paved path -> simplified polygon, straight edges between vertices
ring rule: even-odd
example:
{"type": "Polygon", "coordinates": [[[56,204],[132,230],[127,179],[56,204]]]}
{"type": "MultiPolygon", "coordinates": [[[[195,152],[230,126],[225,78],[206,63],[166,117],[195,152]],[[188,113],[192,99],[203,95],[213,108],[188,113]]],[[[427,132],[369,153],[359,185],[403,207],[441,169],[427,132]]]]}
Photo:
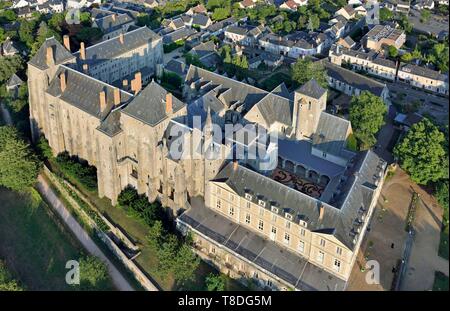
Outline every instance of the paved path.
{"type": "Polygon", "coordinates": [[[85,230],[80,225],[70,213],[64,205],[55,194],[46,181],[41,175],[38,179],[37,187],[39,191],[48,201],[51,205],[53,209],[57,212],[64,222],[70,229],[88,252],[93,255],[99,258],[107,264],[109,272],[114,284],[118,290],[125,291],[134,291],[133,287],[128,282],[117,269],[113,264],[98,247],[85,230]]]}

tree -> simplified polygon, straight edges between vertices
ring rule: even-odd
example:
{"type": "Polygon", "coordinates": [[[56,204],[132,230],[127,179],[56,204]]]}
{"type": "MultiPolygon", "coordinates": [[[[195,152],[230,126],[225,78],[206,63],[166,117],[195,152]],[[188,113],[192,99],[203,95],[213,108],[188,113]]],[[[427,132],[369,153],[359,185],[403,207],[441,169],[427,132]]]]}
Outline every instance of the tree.
{"type": "Polygon", "coordinates": [[[18,132],[14,127],[8,126],[2,126],[0,129],[0,185],[18,191],[23,191],[32,186],[35,182],[40,169],[40,163],[28,144],[21,139],[18,132]]]}
{"type": "Polygon", "coordinates": [[[393,19],[394,17],[394,15],[392,11],[391,11],[387,8],[381,8],[379,11],[379,15],[380,21],[389,21],[393,19]]]}
{"type": "Polygon", "coordinates": [[[350,116],[349,116],[354,132],[355,136],[361,144],[362,149],[368,148],[374,145],[376,141],[375,135],[384,124],[384,117],[387,111],[385,104],[381,98],[367,91],[363,91],[359,96],[353,96],[350,105],[350,116]]]}
{"type": "Polygon", "coordinates": [[[38,141],[36,145],[36,148],[41,159],[42,160],[53,158],[53,152],[51,148],[48,143],[47,139],[43,136],[41,136],[38,141]]]}
{"type": "Polygon", "coordinates": [[[36,21],[34,20],[29,20],[21,19],[20,21],[20,25],[18,33],[19,35],[20,41],[24,43],[27,47],[31,49],[33,44],[35,40],[34,36],[34,32],[36,27],[36,21]]]}
{"type": "Polygon", "coordinates": [[[31,55],[34,55],[45,41],[48,38],[54,37],[59,41],[61,41],[61,37],[60,37],[59,33],[48,27],[47,23],[43,22],[41,22],[39,26],[39,28],[37,32],[37,36],[34,43],[33,42],[32,48],[31,55]]]}
{"type": "Polygon", "coordinates": [[[92,289],[104,289],[108,284],[110,280],[106,264],[98,258],[94,256],[86,256],[81,258],[79,262],[80,276],[80,285],[81,289],[87,290],[92,289]]]}
{"type": "Polygon", "coordinates": [[[402,29],[407,33],[411,33],[413,28],[413,25],[409,21],[407,15],[403,14],[400,14],[399,24],[402,29]]]}
{"type": "Polygon", "coordinates": [[[227,8],[215,8],[213,13],[211,16],[212,19],[216,21],[219,21],[228,18],[230,15],[230,10],[227,8]]]}
{"type": "Polygon", "coordinates": [[[447,208],[448,210],[449,202],[449,184],[448,180],[442,180],[438,182],[437,182],[435,186],[435,190],[434,195],[436,198],[438,202],[444,209],[447,208]]]}
{"type": "Polygon", "coordinates": [[[319,17],[315,14],[314,14],[310,16],[308,20],[308,25],[307,27],[309,31],[314,31],[315,29],[319,28],[320,24],[320,20],[319,17]]]}
{"type": "Polygon", "coordinates": [[[19,285],[17,281],[13,279],[5,264],[1,261],[0,262],[0,292],[5,291],[23,291],[24,289],[19,285]]]}
{"type": "Polygon", "coordinates": [[[187,281],[195,279],[195,272],[200,262],[200,258],[191,250],[190,246],[186,244],[182,244],[179,248],[176,254],[173,272],[175,278],[179,283],[183,283],[187,281]]]}
{"type": "Polygon", "coordinates": [[[421,23],[427,23],[429,20],[431,16],[431,11],[427,9],[422,9],[420,15],[420,19],[421,23]]]}
{"type": "Polygon", "coordinates": [[[327,88],[327,83],[326,72],[324,67],[321,63],[317,62],[313,62],[310,58],[298,59],[292,68],[292,78],[301,85],[307,82],[312,79],[315,79],[322,87],[327,88]]]}
{"type": "Polygon", "coordinates": [[[129,185],[123,190],[122,190],[118,197],[118,205],[123,208],[124,207],[128,207],[131,203],[132,202],[137,199],[138,195],[138,194],[135,188],[129,185]]]}
{"type": "Polygon", "coordinates": [[[396,58],[398,55],[398,51],[396,47],[392,45],[391,44],[388,48],[388,55],[392,58],[396,58]]]}
{"type": "Polygon", "coordinates": [[[394,155],[399,161],[401,167],[409,173],[413,181],[419,184],[425,185],[431,182],[435,182],[443,178],[448,178],[448,154],[445,148],[446,140],[444,135],[427,117],[421,121],[413,125],[402,140],[394,147],[394,155]]]}
{"type": "Polygon", "coordinates": [[[98,28],[94,27],[84,27],[76,34],[76,38],[80,41],[89,43],[93,43],[101,39],[102,35],[103,35],[102,31],[98,28]]]}
{"type": "Polygon", "coordinates": [[[7,80],[15,73],[23,68],[23,62],[22,58],[18,55],[14,55],[12,56],[5,56],[0,58],[0,83],[1,83],[7,80]]]}
{"type": "Polygon", "coordinates": [[[224,291],[225,289],[225,284],[226,280],[224,275],[219,273],[220,274],[210,273],[206,278],[206,289],[209,291],[224,291]]]}

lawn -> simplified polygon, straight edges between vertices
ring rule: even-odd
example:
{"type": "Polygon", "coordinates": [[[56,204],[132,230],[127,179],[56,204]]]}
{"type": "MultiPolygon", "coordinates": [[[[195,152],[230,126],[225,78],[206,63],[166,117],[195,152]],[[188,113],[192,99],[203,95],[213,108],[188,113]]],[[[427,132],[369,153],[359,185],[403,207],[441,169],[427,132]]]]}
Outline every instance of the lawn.
{"type": "Polygon", "coordinates": [[[10,272],[29,290],[73,290],[70,286],[65,283],[65,276],[67,271],[65,267],[67,260],[77,260],[82,254],[82,249],[77,240],[59,223],[55,221],[56,217],[51,215],[50,210],[37,194],[33,195],[33,200],[26,194],[20,194],[0,187],[0,259],[5,262],[10,272]]]}
{"type": "Polygon", "coordinates": [[[433,291],[448,291],[449,289],[449,277],[446,276],[446,275],[439,271],[436,271],[435,274],[435,278],[433,286],[433,291]]]}

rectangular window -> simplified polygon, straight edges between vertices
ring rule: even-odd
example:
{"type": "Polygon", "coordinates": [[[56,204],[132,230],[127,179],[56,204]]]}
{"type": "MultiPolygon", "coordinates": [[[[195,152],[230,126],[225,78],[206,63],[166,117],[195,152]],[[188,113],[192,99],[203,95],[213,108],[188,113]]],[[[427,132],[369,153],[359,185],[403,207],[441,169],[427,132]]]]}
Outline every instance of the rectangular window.
{"type": "Polygon", "coordinates": [[[285,233],[284,238],[284,242],[287,244],[289,244],[290,240],[290,235],[287,233],[285,233]]]}
{"type": "Polygon", "coordinates": [[[272,215],[272,222],[276,223],[277,217],[276,215],[272,215]]]}
{"type": "Polygon", "coordinates": [[[319,251],[317,257],[317,261],[321,263],[323,263],[325,254],[323,253],[325,252],[319,251]]]}
{"type": "Polygon", "coordinates": [[[219,199],[217,199],[216,206],[216,208],[220,209],[221,207],[221,200],[219,199]]]}
{"type": "Polygon", "coordinates": [[[230,216],[234,216],[234,207],[231,206],[229,209],[229,214],[230,216]]]}
{"type": "Polygon", "coordinates": [[[338,247],[337,246],[336,252],[338,255],[342,255],[342,248],[338,247]]]}
{"type": "Polygon", "coordinates": [[[334,260],[334,264],[333,266],[335,271],[339,272],[341,267],[341,261],[337,259],[334,260]]]}
{"type": "Polygon", "coordinates": [[[326,243],[327,242],[323,239],[320,239],[320,245],[321,247],[325,247],[326,243]]]}
{"type": "Polygon", "coordinates": [[[259,220],[258,227],[259,230],[263,230],[264,228],[264,224],[263,220],[259,220]]]}
{"type": "Polygon", "coordinates": [[[301,236],[305,236],[306,234],[306,230],[304,229],[300,229],[300,234],[301,236]]]}
{"type": "Polygon", "coordinates": [[[251,207],[251,203],[250,202],[246,202],[246,206],[249,210],[251,207]]]}
{"type": "Polygon", "coordinates": [[[264,208],[260,208],[259,213],[259,215],[263,217],[264,215],[264,208]]]}
{"type": "Polygon", "coordinates": [[[245,218],[245,222],[248,224],[250,224],[251,220],[251,215],[248,213],[247,213],[245,218]]]}
{"type": "Polygon", "coordinates": [[[305,243],[302,241],[300,241],[299,244],[299,252],[303,253],[304,251],[305,243]]]}
{"type": "Polygon", "coordinates": [[[291,224],[290,221],[286,221],[285,224],[286,229],[290,229],[291,224]]]}

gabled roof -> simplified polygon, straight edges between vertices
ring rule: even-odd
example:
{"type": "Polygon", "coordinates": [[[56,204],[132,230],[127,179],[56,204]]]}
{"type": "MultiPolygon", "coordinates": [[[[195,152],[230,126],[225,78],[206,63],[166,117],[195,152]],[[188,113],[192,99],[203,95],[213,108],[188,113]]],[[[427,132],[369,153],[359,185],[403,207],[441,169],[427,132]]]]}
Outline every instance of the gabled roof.
{"type": "Polygon", "coordinates": [[[305,95],[313,98],[318,99],[323,96],[326,92],[326,89],[325,89],[319,85],[317,81],[315,79],[311,79],[300,87],[297,91],[305,95]]]}
{"type": "Polygon", "coordinates": [[[205,26],[210,22],[210,18],[206,15],[202,14],[194,14],[192,18],[192,24],[194,25],[205,26]]]}
{"type": "Polygon", "coordinates": [[[13,87],[22,85],[24,82],[14,73],[7,82],[6,86],[9,87],[13,87]]]}
{"type": "Polygon", "coordinates": [[[115,31],[119,29],[125,25],[130,23],[134,23],[133,19],[128,15],[126,14],[119,14],[113,13],[113,14],[105,16],[101,18],[95,20],[94,23],[98,28],[102,30],[103,33],[107,33],[115,31]]]}
{"type": "Polygon", "coordinates": [[[312,138],[313,147],[320,150],[325,153],[335,155],[341,157],[346,146],[347,133],[351,130],[351,125],[349,121],[339,117],[335,116],[323,111],[320,116],[319,121],[315,133],[313,133],[312,138]]]}
{"type": "MultiPolygon", "coordinates": [[[[153,81],[149,85],[140,92],[122,111],[124,113],[151,126],[156,125],[168,117],[166,113],[166,96],[168,93],[165,89],[153,81]]],[[[174,113],[186,106],[186,104],[182,102],[172,95],[172,107],[174,113]]]]}
{"type": "MultiPolygon", "coordinates": [[[[63,65],[60,65],[46,92],[54,97],[58,97],[63,101],[68,103],[99,119],[102,119],[106,117],[114,106],[114,87],[63,65]],[[99,95],[101,91],[105,91],[106,95],[106,108],[104,111],[100,111],[100,106],[99,95]],[[61,85],[60,76],[64,72],[66,80],[66,87],[64,91],[61,90],[61,85]]],[[[121,97],[121,103],[124,103],[133,97],[129,92],[120,91],[121,97]]]]}
{"type": "MultiPolygon", "coordinates": [[[[148,43],[152,40],[158,40],[161,38],[147,27],[145,26],[123,34],[124,44],[120,43],[118,36],[86,48],[86,60],[82,62],[92,65],[96,65],[105,61],[107,61],[131,50],[148,43]]],[[[73,54],[78,57],[79,55],[79,51],[73,54]]],[[[78,61],[82,61],[79,58],[78,61]]]]}
{"type": "Polygon", "coordinates": [[[377,96],[381,97],[386,85],[377,81],[342,67],[333,64],[328,61],[322,61],[329,77],[331,77],[336,80],[343,82],[352,87],[361,91],[368,91],[372,93],[377,96]]]}
{"type": "Polygon", "coordinates": [[[54,58],[55,64],[61,64],[73,59],[74,59],[74,56],[61,44],[53,37],[52,37],[45,40],[44,42],[33,57],[28,63],[40,69],[44,70],[49,68],[46,61],[47,53],[47,47],[52,47],[53,51],[54,58]]]}

